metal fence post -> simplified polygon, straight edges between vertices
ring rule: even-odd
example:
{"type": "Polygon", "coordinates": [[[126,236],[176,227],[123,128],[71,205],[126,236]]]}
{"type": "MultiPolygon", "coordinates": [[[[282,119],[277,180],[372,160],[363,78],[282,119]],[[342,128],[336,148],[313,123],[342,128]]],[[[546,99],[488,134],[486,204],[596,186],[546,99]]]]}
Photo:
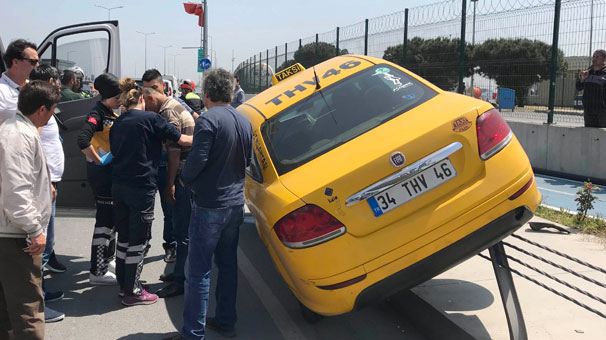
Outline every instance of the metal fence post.
{"type": "Polygon", "coordinates": [[[518,297],[513,280],[505,251],[502,242],[500,242],[489,248],[490,258],[492,262],[496,278],[507,320],[511,340],[527,340],[528,338],[526,327],[518,297]]]}
{"type": "Polygon", "coordinates": [[[266,81],[266,85],[265,83],[266,89],[269,87],[269,49],[267,49],[266,52],[266,76],[265,74],[266,81]]]}
{"type": "Polygon", "coordinates": [[[368,55],[368,33],[369,19],[365,19],[365,30],[364,47],[364,55],[368,55]]]}
{"type": "Polygon", "coordinates": [[[460,48],[459,57],[458,88],[457,92],[463,95],[464,91],[464,85],[463,81],[465,74],[466,63],[465,60],[466,59],[465,52],[465,38],[466,16],[466,6],[467,0],[462,0],[462,10],[461,29],[460,48]]]}
{"type": "Polygon", "coordinates": [[[555,105],[556,77],[558,65],[558,49],[559,27],[560,20],[561,0],[556,0],[555,3],[554,26],[553,33],[552,54],[551,59],[550,82],[549,91],[548,116],[547,124],[553,124],[554,107],[555,105]]]}
{"type": "Polygon", "coordinates": [[[288,43],[285,43],[285,64],[288,60],[288,43]]]}
{"type": "Polygon", "coordinates": [[[253,56],[252,74],[252,81],[253,87],[252,85],[253,91],[253,93],[256,93],[256,85],[255,77],[256,59],[256,55],[253,56]]]}
{"type": "Polygon", "coordinates": [[[337,57],[340,53],[339,50],[339,37],[340,29],[338,26],[336,29],[336,55],[337,57]]]}
{"type": "Polygon", "coordinates": [[[320,34],[316,33],[315,39],[315,43],[314,60],[314,66],[317,62],[318,58],[318,51],[319,35],[320,34]]]}
{"type": "Polygon", "coordinates": [[[299,42],[299,49],[302,48],[302,40],[300,37],[299,42]]]}
{"type": "Polygon", "coordinates": [[[252,84],[252,57],[249,57],[248,64],[248,82],[249,92],[253,93],[252,92],[253,87],[252,84]]]}
{"type": "Polygon", "coordinates": [[[274,72],[277,72],[278,67],[277,62],[278,64],[278,46],[276,46],[275,49],[275,63],[274,72]]]}
{"type": "Polygon", "coordinates": [[[259,92],[263,91],[262,90],[262,81],[261,83],[262,75],[262,52],[259,52],[259,92]]]}
{"type": "Polygon", "coordinates": [[[410,9],[406,8],[404,13],[405,13],[404,23],[404,27],[403,48],[402,61],[401,65],[404,66],[406,62],[407,55],[408,41],[408,18],[409,10],[410,9]]]}

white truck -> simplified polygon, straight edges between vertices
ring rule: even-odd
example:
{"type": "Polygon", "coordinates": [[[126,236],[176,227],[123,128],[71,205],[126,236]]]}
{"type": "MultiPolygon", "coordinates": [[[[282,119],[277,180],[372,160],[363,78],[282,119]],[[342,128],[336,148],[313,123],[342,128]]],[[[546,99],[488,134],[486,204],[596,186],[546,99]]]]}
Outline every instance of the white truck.
{"type": "MultiPolygon", "coordinates": [[[[83,69],[85,74],[84,79],[93,80],[101,73],[108,72],[120,77],[121,73],[120,44],[118,21],[101,21],[67,26],[54,30],[38,46],[38,52],[41,64],[47,64],[56,67],[61,71],[77,65],[83,69]]],[[[60,206],[79,207],[94,207],[93,195],[87,179],[85,158],[77,144],[77,136],[90,110],[101,97],[97,96],[91,98],[59,103],[58,107],[61,112],[56,115],[60,129],[60,134],[63,139],[63,147],[65,155],[65,169],[61,184],[61,192],[56,203],[60,206]]],[[[0,72],[4,72],[6,68],[2,58],[0,58],[0,72]]],[[[0,39],[0,57],[4,54],[4,47],[0,39]]]]}

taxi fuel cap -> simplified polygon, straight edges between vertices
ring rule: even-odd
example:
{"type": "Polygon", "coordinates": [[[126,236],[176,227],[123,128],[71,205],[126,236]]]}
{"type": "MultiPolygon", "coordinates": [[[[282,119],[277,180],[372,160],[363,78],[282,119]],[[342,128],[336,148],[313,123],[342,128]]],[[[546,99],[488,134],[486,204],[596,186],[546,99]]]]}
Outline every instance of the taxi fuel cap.
{"type": "Polygon", "coordinates": [[[287,78],[292,76],[297,73],[301,72],[306,69],[299,63],[297,63],[277,73],[272,76],[272,85],[276,85],[279,82],[287,78]]]}

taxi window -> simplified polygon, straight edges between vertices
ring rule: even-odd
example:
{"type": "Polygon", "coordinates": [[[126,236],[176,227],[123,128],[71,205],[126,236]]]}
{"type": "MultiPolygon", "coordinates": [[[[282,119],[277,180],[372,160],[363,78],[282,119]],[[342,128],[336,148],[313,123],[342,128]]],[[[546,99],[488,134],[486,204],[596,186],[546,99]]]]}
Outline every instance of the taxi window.
{"type": "Polygon", "coordinates": [[[368,131],[404,113],[434,97],[437,93],[403,72],[384,64],[380,64],[364,70],[319,91],[281,112],[264,123],[261,128],[263,136],[276,169],[280,175],[292,170],[368,131]]]}

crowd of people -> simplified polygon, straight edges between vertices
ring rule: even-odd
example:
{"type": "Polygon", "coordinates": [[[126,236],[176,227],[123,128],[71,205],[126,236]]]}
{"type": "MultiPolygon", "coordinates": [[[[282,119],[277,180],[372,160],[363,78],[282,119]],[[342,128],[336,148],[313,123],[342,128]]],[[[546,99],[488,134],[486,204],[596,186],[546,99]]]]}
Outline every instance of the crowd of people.
{"type": "MultiPolygon", "coordinates": [[[[200,96],[194,93],[195,83],[186,79],[180,86],[184,96],[176,99],[166,94],[161,73],[153,68],[142,74],[142,86],[129,77],[121,79],[110,73],[101,74],[93,81],[98,100],[87,115],[78,134],[77,143],[87,162],[87,177],[95,197],[96,211],[91,247],[89,281],[90,285],[115,285],[123,306],[146,305],[154,303],[160,298],[184,295],[183,327],[170,339],[203,339],[208,327],[227,337],[235,337],[238,236],[244,213],[243,187],[246,167],[250,164],[252,152],[252,130],[250,122],[234,108],[244,102],[244,94],[235,76],[222,69],[211,70],[205,77],[200,96]],[[159,277],[168,284],[153,294],[140,280],[144,258],[149,248],[156,195],[159,191],[164,215],[163,245],[166,263],[175,262],[173,272],[159,277]],[[213,257],[218,268],[215,317],[207,317],[209,299],[211,262],[213,257]]],[[[45,304],[63,298],[63,292],[47,290],[43,271],[65,272],[68,268],[57,259],[54,250],[54,223],[55,205],[65,162],[55,111],[59,102],[86,98],[91,95],[82,90],[83,71],[77,69],[57,70],[54,66],[40,65],[35,44],[19,39],[10,43],[3,58],[8,68],[0,79],[0,185],[0,314],[0,339],[44,339],[44,324],[63,320],[66,315],[50,308],[45,304]]]]}

